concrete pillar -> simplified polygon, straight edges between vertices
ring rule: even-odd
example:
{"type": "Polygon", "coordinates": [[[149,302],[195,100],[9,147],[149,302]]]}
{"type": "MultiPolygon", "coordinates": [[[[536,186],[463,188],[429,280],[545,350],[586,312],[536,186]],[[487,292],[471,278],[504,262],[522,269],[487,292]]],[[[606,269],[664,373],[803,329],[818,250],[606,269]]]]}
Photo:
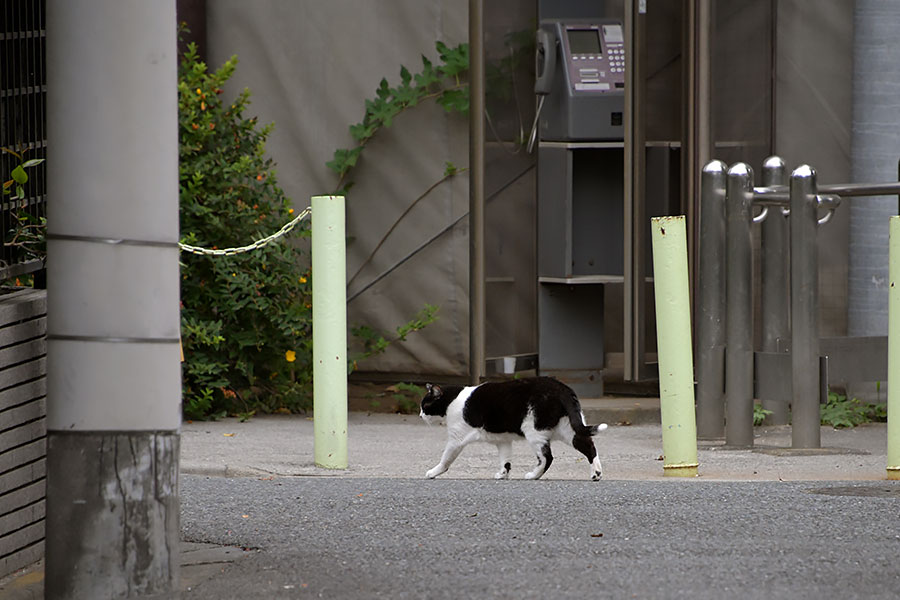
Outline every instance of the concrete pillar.
{"type": "Polygon", "coordinates": [[[48,129],[48,459],[45,587],[47,599],[172,597],[178,585],[179,509],[177,482],[180,417],[177,84],[175,0],[47,0],[48,129]]]}

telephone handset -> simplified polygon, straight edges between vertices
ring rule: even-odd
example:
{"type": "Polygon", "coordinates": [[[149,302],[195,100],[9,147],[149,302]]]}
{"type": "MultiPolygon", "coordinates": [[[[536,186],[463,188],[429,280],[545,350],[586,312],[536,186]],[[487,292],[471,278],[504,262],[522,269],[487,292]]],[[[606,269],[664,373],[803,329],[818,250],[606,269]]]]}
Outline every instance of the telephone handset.
{"type": "Polygon", "coordinates": [[[538,29],[536,33],[536,52],[535,56],[536,60],[536,79],[534,88],[535,94],[544,95],[550,93],[555,74],[556,64],[557,37],[550,32],[544,29],[538,29]]]}
{"type": "Polygon", "coordinates": [[[551,91],[554,81],[556,67],[557,37],[552,33],[544,29],[537,29],[536,35],[535,73],[536,77],[534,90],[539,99],[527,146],[527,153],[532,153],[537,137],[537,133],[540,116],[546,96],[551,91]]]}

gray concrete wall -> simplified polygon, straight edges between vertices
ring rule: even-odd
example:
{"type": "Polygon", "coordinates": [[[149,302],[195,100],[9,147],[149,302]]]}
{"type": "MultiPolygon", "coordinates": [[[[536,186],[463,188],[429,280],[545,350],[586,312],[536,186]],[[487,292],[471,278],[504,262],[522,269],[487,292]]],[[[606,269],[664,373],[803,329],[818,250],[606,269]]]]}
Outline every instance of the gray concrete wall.
{"type": "MultiPolygon", "coordinates": [[[[775,152],[784,159],[789,171],[804,163],[816,168],[819,184],[850,182],[850,128],[852,112],[853,29],[853,3],[845,0],[825,0],[814,2],[799,0],[779,0],[777,7],[775,141],[775,152]]],[[[849,208],[843,205],[836,213],[832,221],[819,229],[819,254],[820,328],[823,336],[847,335],[847,296],[849,225],[849,208]]]]}
{"type": "MultiPolygon", "coordinates": [[[[855,181],[896,181],[900,148],[900,114],[897,95],[900,88],[900,46],[896,34],[900,20],[900,4],[891,0],[857,0],[854,24],[857,29],[854,46],[854,102],[852,136],[852,173],[855,181]]],[[[851,210],[850,232],[849,329],[853,335],[885,335],[888,327],[888,225],[890,217],[898,213],[897,198],[882,196],[855,200],[851,210]]]]}
{"type": "MultiPolygon", "coordinates": [[[[365,100],[373,97],[382,77],[398,85],[401,64],[414,73],[421,70],[423,54],[437,64],[435,41],[442,40],[451,47],[468,40],[467,3],[463,0],[348,0],[287,2],[283,0],[219,0],[207,3],[208,62],[214,67],[235,53],[240,60],[228,94],[247,86],[252,92],[251,114],[257,114],[261,123],[276,123],[267,150],[277,163],[278,180],[297,207],[307,206],[310,196],[333,192],[338,179],[325,165],[336,149],[353,145],[347,127],[362,120],[365,100]]],[[[349,287],[348,317],[351,324],[364,324],[390,332],[427,304],[440,305],[439,321],[378,357],[360,364],[362,370],[401,373],[466,374],[468,351],[468,219],[462,221],[388,276],[354,298],[365,287],[468,211],[468,180],[465,174],[433,191],[406,216],[349,287]]],[[[378,134],[368,145],[352,178],[357,182],[347,196],[348,278],[353,277],[381,239],[419,195],[442,177],[446,161],[461,167],[468,166],[468,118],[449,114],[429,101],[395,118],[393,127],[378,134]]]]}

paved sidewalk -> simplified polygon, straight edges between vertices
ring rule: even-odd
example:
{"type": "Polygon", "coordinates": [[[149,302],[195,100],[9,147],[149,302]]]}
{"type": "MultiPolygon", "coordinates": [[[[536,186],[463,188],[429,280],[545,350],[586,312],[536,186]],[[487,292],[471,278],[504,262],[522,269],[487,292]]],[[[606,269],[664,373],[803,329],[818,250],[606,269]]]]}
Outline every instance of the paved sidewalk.
{"type": "MultiPolygon", "coordinates": [[[[260,416],[243,423],[233,419],[183,424],[181,445],[181,473],[220,476],[311,476],[357,478],[420,478],[438,462],[446,439],[446,427],[426,425],[417,415],[349,413],[349,468],[345,470],[325,470],[314,466],[313,420],[296,416],[260,416]]],[[[791,450],[791,427],[755,427],[754,449],[728,449],[723,440],[699,442],[699,478],[706,480],[740,481],[745,480],[880,480],[886,477],[886,425],[872,424],[840,430],[822,426],[822,450],[791,450]]],[[[604,480],[646,480],[663,479],[661,427],[657,424],[611,425],[595,438],[604,470],[604,480]]],[[[456,462],[441,478],[490,479],[498,468],[495,448],[488,444],[473,444],[463,450],[456,462]]],[[[548,479],[587,479],[590,471],[582,455],[563,443],[553,443],[554,462],[544,477],[548,479]]],[[[521,478],[535,460],[528,444],[514,443],[511,479],[521,478]]]]}

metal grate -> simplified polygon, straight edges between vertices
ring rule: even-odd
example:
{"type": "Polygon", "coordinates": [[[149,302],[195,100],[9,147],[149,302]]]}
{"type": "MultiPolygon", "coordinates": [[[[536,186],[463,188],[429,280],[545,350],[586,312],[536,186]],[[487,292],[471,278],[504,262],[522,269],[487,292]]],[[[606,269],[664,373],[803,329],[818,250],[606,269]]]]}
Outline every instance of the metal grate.
{"type": "MultiPolygon", "coordinates": [[[[46,65],[45,0],[4,0],[0,5],[0,147],[18,152],[26,160],[46,158],[46,65]]],[[[9,244],[13,237],[16,226],[16,214],[27,213],[35,220],[45,215],[46,203],[46,162],[26,170],[29,178],[25,187],[25,200],[14,200],[11,195],[3,195],[0,213],[0,227],[5,240],[0,259],[0,280],[43,269],[42,261],[9,244]]],[[[5,182],[11,178],[12,171],[21,160],[9,152],[0,152],[0,179],[5,182]]]]}

